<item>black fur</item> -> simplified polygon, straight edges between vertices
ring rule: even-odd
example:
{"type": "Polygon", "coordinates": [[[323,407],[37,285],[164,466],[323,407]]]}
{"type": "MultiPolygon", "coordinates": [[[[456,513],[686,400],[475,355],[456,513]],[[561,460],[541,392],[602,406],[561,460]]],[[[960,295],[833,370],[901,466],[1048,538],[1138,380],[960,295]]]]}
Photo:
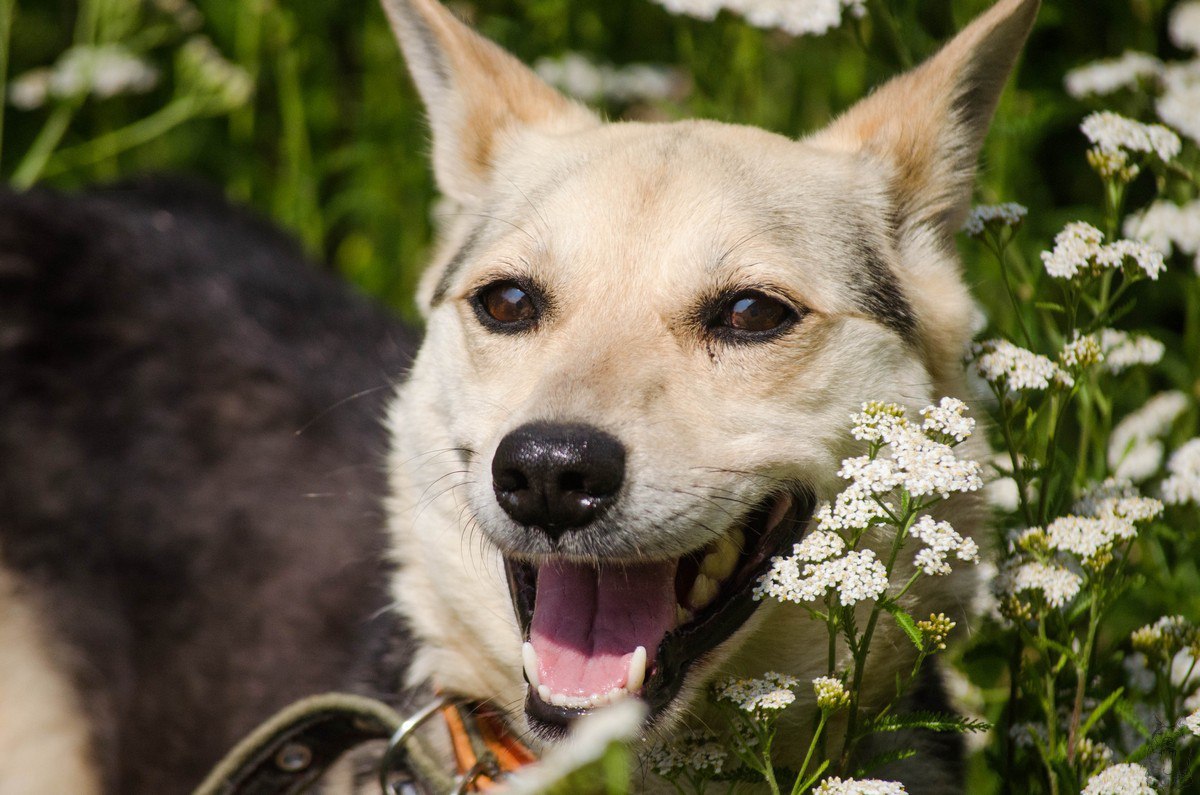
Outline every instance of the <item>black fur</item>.
{"type": "Polygon", "coordinates": [[[60,642],[62,663],[86,696],[85,710],[96,728],[95,754],[108,793],[186,793],[239,736],[279,707],[304,694],[349,687],[396,693],[408,645],[404,630],[381,612],[387,603],[382,506],[385,438],[381,424],[383,404],[410,359],[416,337],[385,312],[307,262],[289,238],[204,191],[175,184],[148,182],[67,197],[44,191],[0,195],[0,555],[34,598],[60,642]],[[379,645],[392,649],[386,671],[367,671],[362,660],[380,665],[379,645]]]}

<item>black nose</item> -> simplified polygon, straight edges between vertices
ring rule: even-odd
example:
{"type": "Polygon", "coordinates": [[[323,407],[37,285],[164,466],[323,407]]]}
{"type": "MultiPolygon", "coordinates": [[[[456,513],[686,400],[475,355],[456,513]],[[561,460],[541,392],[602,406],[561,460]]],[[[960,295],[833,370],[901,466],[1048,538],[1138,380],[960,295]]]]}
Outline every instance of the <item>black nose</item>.
{"type": "Polygon", "coordinates": [[[589,524],[613,500],[623,481],[626,451],[619,440],[595,427],[578,424],[532,423],[516,428],[500,442],[492,462],[493,485],[498,503],[513,520],[525,526],[536,526],[556,539],[568,530],[589,524]]]}

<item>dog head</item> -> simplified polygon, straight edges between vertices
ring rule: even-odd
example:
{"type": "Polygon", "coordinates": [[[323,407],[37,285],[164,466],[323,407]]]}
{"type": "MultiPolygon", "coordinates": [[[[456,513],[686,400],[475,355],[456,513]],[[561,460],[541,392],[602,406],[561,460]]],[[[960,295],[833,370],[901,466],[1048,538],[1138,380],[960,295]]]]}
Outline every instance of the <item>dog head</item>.
{"type": "MultiPolygon", "coordinates": [[[[608,123],[549,88],[507,53],[462,25],[434,0],[383,0],[431,118],[436,182],[456,207],[418,297],[428,325],[426,342],[390,418],[395,441],[393,530],[401,569],[395,593],[423,644],[411,674],[455,691],[506,703],[546,735],[582,712],[631,692],[649,702],[652,721],[672,721],[717,670],[742,673],[781,670],[809,676],[825,672],[825,630],[800,611],[754,602],[751,591],[773,555],[788,550],[804,531],[817,501],[836,494],[840,459],[856,453],[846,418],[865,400],[883,398],[917,409],[936,396],[962,394],[961,365],[973,307],[962,280],[952,240],[968,208],[976,157],[1001,89],[1036,13],[1038,0],[1002,0],[923,66],[886,84],[823,131],[799,141],[751,128],[701,121],[664,124],[608,123]]],[[[916,599],[955,594],[961,583],[929,579],[916,599]]]]}

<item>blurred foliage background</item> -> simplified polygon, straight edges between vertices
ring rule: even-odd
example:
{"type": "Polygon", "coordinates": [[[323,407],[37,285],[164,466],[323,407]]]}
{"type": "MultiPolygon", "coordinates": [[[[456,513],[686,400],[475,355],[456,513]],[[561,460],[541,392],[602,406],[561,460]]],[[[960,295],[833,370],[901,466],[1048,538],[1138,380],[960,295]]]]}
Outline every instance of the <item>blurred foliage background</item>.
{"type": "MultiPolygon", "coordinates": [[[[259,209],[295,232],[318,259],[411,317],[412,289],[433,231],[429,211],[434,198],[427,161],[428,139],[423,114],[377,0],[305,0],[0,0],[9,83],[0,152],[0,176],[22,188],[36,182],[69,188],[150,171],[192,174],[223,186],[231,198],[259,209]],[[70,53],[97,52],[133,57],[153,75],[125,74],[128,83],[88,88],[86,76],[69,85],[70,53]]],[[[592,65],[651,64],[669,82],[651,100],[614,90],[587,97],[610,117],[669,119],[697,116],[766,127],[794,137],[816,128],[906,64],[920,59],[989,4],[988,0],[888,0],[898,28],[892,36],[872,13],[821,36],[792,37],[723,13],[713,22],[675,15],[647,0],[478,0],[451,3],[462,16],[529,63],[559,58],[559,78],[592,65]]],[[[1084,143],[1076,125],[1086,109],[1066,96],[1061,81],[1069,67],[1131,48],[1173,57],[1162,31],[1167,3],[1162,0],[1048,0],[1015,83],[1005,98],[987,147],[979,185],[983,201],[1013,200],[1054,211],[1032,215],[1032,238],[1045,241],[1085,203],[1095,207],[1098,185],[1083,159],[1084,143]]],[[[97,63],[92,83],[113,63],[97,63]]]]}

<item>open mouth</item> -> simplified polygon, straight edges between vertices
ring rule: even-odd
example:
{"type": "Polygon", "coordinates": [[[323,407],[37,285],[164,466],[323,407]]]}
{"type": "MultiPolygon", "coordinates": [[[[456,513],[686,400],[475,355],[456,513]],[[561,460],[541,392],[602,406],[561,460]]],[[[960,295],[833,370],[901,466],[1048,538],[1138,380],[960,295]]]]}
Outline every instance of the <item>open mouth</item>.
{"type": "Polygon", "coordinates": [[[728,638],[751,616],[757,605],[753,597],[754,586],[769,567],[771,558],[789,549],[800,538],[816,504],[806,493],[788,491],[772,494],[713,543],[680,558],[666,561],[612,562],[601,566],[559,558],[545,558],[533,564],[506,556],[506,568],[515,609],[523,634],[524,673],[529,686],[525,708],[533,728],[552,736],[584,713],[633,694],[649,704],[652,719],[675,699],[691,666],[728,638]]]}

